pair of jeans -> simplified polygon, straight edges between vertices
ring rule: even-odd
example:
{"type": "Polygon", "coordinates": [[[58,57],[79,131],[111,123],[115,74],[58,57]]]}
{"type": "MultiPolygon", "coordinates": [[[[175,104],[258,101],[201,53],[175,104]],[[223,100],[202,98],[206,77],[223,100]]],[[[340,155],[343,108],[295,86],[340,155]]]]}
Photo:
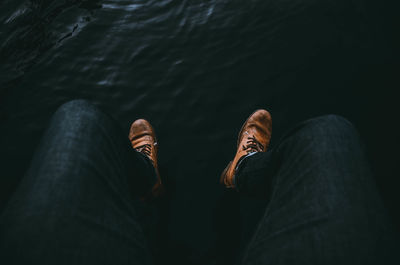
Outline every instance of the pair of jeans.
{"type": "Polygon", "coordinates": [[[398,244],[395,229],[388,216],[379,194],[367,161],[363,145],[355,128],[348,120],[336,115],[328,115],[305,121],[288,132],[270,152],[258,153],[244,160],[238,169],[236,180],[240,194],[262,197],[268,201],[267,207],[242,257],[242,264],[400,264],[397,254],[398,244]]]}
{"type": "MultiPolygon", "coordinates": [[[[5,264],[153,264],[152,245],[152,228],[157,217],[157,210],[137,199],[154,184],[156,179],[154,168],[147,158],[130,147],[129,141],[112,118],[101,112],[86,101],[77,100],[65,104],[56,112],[27,172],[0,218],[0,261],[5,264]]],[[[336,116],[326,116],[304,122],[287,134],[273,150],[246,158],[242,163],[236,175],[239,193],[269,198],[267,208],[241,259],[241,264],[366,264],[389,263],[393,261],[395,245],[393,231],[373,181],[357,132],[347,120],[336,116]]]]}

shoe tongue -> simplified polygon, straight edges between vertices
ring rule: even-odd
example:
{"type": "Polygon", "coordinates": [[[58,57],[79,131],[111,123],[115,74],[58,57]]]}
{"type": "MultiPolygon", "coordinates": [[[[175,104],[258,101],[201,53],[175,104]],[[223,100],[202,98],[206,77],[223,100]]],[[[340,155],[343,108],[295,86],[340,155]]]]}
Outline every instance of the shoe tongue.
{"type": "Polygon", "coordinates": [[[141,142],[136,145],[137,147],[135,148],[136,150],[137,151],[144,154],[145,155],[150,159],[154,166],[155,162],[151,154],[153,153],[153,149],[152,146],[150,150],[150,154],[145,153],[144,150],[146,148],[145,144],[146,145],[150,144],[146,142],[141,142]]]}

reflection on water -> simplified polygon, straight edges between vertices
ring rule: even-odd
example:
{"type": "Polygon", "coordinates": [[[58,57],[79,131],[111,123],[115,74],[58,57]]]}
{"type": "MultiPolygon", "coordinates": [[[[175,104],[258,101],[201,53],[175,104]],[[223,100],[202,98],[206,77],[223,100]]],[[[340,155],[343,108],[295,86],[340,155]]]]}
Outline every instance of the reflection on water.
{"type": "Polygon", "coordinates": [[[361,127],[368,122],[358,113],[372,112],[366,107],[373,99],[369,93],[361,92],[360,77],[381,54],[374,49],[374,44],[362,4],[344,0],[334,1],[238,1],[140,0],[122,1],[68,0],[64,1],[46,0],[4,0],[0,12],[1,29],[0,34],[1,129],[2,133],[2,157],[7,175],[4,181],[3,203],[22,176],[52,112],[65,101],[76,98],[87,98],[114,116],[126,131],[134,119],[141,117],[149,119],[155,127],[160,141],[160,161],[162,174],[169,181],[174,192],[169,204],[168,237],[171,246],[186,246],[189,263],[200,257],[214,259],[218,240],[215,231],[215,210],[223,192],[217,183],[220,172],[234,153],[236,136],[242,122],[254,109],[262,107],[271,110],[274,120],[274,133],[272,145],[283,132],[297,121],[324,113],[338,113],[351,118],[361,127]]]}

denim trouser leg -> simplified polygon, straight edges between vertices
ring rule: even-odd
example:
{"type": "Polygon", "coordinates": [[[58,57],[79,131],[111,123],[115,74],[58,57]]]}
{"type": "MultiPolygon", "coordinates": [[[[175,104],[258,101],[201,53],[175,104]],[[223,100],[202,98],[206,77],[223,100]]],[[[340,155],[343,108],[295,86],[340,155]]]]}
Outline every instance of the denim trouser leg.
{"type": "Polygon", "coordinates": [[[274,149],[266,153],[260,153],[246,159],[241,166],[237,175],[239,191],[243,193],[270,194],[269,203],[257,229],[246,250],[242,260],[244,264],[392,264],[395,245],[393,232],[370,172],[357,132],[347,120],[337,116],[325,116],[304,122],[286,135],[274,149]]]}
{"type": "Polygon", "coordinates": [[[53,117],[49,127],[45,134],[28,171],[0,219],[0,262],[6,264],[151,264],[151,257],[143,226],[140,221],[142,217],[139,212],[144,213],[151,219],[152,213],[142,209],[137,196],[145,189],[152,186],[155,180],[155,172],[149,160],[131,148],[127,135],[121,132],[116,122],[85,101],[78,100],[62,105],[53,117]]]}

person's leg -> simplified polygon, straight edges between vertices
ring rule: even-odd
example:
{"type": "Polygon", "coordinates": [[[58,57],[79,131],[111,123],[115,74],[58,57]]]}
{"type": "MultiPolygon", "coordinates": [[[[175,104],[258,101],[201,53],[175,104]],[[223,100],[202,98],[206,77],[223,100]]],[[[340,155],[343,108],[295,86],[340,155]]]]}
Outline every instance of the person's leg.
{"type": "MultiPolygon", "coordinates": [[[[30,167],[2,215],[0,222],[0,262],[6,264],[150,264],[152,260],[144,230],[140,218],[147,218],[142,215],[146,210],[136,198],[155,184],[156,176],[153,166],[146,157],[132,149],[127,134],[123,134],[116,122],[85,101],[77,100],[62,105],[55,114],[36,152],[30,167]]],[[[150,210],[147,215],[153,215],[150,210]]]]}
{"type": "Polygon", "coordinates": [[[243,256],[242,264],[369,264],[392,264],[394,244],[392,227],[388,219],[375,185],[358,135],[354,127],[344,118],[331,115],[306,121],[286,135],[274,149],[265,153],[259,153],[245,159],[237,171],[237,184],[239,192],[246,194],[268,195],[269,203],[256,231],[243,256]]]}

